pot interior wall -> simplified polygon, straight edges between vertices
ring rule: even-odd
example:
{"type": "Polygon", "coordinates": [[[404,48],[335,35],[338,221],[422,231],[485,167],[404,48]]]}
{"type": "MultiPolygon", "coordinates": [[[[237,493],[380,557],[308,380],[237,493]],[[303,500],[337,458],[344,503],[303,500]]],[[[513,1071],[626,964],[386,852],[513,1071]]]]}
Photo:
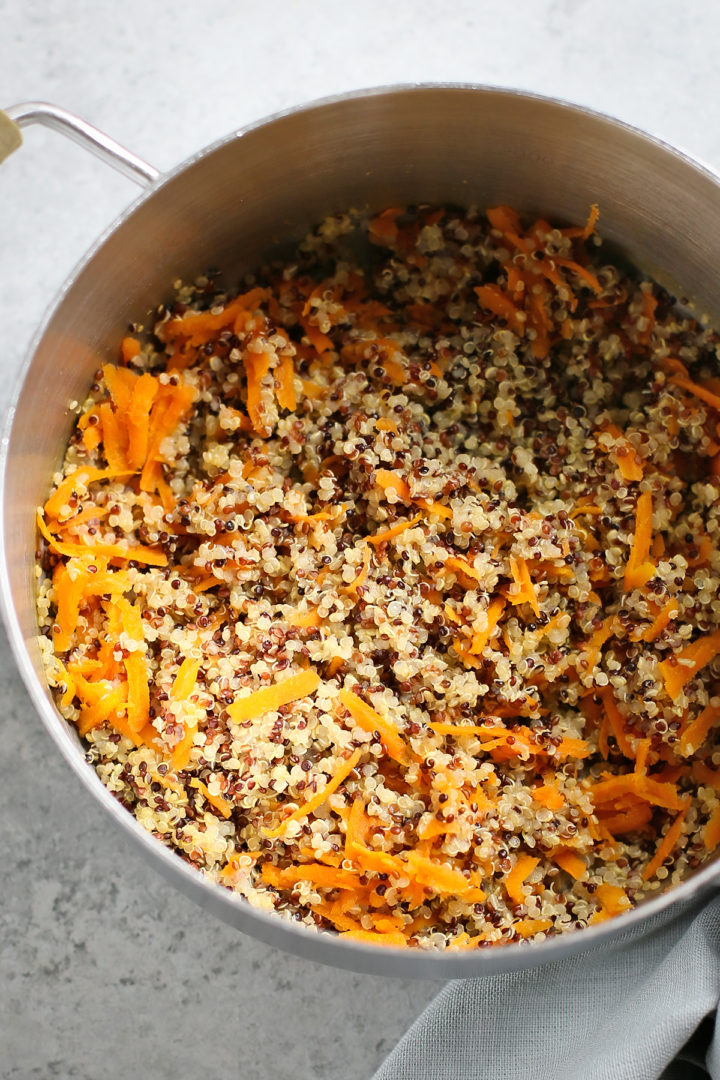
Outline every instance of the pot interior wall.
{"type": "Polygon", "coordinates": [[[666,283],[678,281],[704,312],[718,302],[712,279],[720,258],[720,190],[716,181],[681,155],[611,121],[556,103],[506,92],[455,88],[413,88],[354,96],[287,115],[205,152],[143,199],[85,262],[51,313],[30,360],[10,434],[5,483],[4,522],[7,569],[17,617],[29,658],[43,684],[33,601],[34,508],[46,499],[51,475],[59,463],[73,418],[67,403],[84,399],[96,367],[114,358],[129,321],[147,322],[149,308],[169,297],[171,283],[214,266],[223,269],[228,281],[302,235],[310,224],[329,213],[352,206],[372,208],[417,201],[488,205],[499,202],[567,221],[584,222],[591,202],[599,202],[601,234],[666,283]]]}

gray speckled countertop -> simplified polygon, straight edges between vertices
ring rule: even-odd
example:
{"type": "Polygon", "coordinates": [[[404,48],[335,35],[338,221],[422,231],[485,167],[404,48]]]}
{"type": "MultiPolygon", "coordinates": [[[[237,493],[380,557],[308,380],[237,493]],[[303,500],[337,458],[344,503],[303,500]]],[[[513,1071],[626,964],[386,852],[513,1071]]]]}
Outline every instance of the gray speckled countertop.
{"type": "MultiPolygon", "coordinates": [[[[142,1074],[157,1080],[194,1076],[242,1076],[244,1080],[362,1080],[369,1076],[438,986],[343,973],[283,955],[220,924],[169,887],[130,848],[59,758],[35,716],[2,639],[0,793],[0,1080],[59,1077],[95,1080],[142,1074]]],[[[206,4],[95,0],[0,0],[0,105],[28,99],[49,99],[81,114],[163,169],[238,126],[286,106],[352,88],[402,81],[474,81],[521,87],[580,101],[647,128],[720,166],[720,72],[716,60],[720,9],[703,1],[629,0],[456,0],[449,9],[429,0],[351,3],[221,0],[206,4]]],[[[132,186],[56,135],[33,128],[22,150],[0,169],[0,405],[5,413],[14,372],[46,305],[83,251],[134,195],[132,186]]]]}

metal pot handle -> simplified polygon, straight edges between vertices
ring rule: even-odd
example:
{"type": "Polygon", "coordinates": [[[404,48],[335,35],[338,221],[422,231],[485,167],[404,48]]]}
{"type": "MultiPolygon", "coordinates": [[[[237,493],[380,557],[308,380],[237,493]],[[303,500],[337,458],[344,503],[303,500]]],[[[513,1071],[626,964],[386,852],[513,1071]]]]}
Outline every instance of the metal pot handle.
{"type": "Polygon", "coordinates": [[[40,124],[58,131],[88,149],[102,160],[130,179],[144,187],[148,187],[157,181],[161,175],[159,171],[95,127],[66,110],[45,102],[28,102],[0,110],[0,163],[22,144],[21,128],[34,124],[40,124]]]}

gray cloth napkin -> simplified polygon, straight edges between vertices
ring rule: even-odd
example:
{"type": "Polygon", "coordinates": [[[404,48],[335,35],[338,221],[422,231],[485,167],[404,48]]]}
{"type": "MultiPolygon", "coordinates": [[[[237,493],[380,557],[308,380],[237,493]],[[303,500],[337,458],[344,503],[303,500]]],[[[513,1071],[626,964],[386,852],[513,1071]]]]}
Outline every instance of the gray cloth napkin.
{"type": "MultiPolygon", "coordinates": [[[[720,895],[701,907],[688,910],[668,926],[655,919],[645,937],[637,930],[626,933],[612,951],[589,952],[533,970],[448,983],[418,1019],[376,1073],[373,1080],[657,1080],[669,1066],[666,1076],[686,1080],[704,1075],[691,1063],[692,1053],[681,1051],[705,1017],[713,1016],[720,999],[720,895]]],[[[720,1080],[720,1036],[714,1040],[709,1021],[704,1029],[710,1039],[705,1065],[713,1080],[720,1080]]]]}

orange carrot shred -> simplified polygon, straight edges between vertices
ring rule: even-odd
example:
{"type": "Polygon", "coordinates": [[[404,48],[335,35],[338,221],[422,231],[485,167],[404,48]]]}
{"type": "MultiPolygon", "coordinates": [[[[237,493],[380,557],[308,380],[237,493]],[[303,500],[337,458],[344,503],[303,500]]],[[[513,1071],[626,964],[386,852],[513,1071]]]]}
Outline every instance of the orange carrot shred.
{"type": "Polygon", "coordinates": [[[620,914],[631,906],[631,902],[622,887],[605,884],[597,886],[596,895],[599,902],[599,910],[590,918],[589,923],[597,923],[620,914]]]}
{"type": "Polygon", "coordinates": [[[702,636],[659,664],[664,681],[666,690],[672,700],[676,700],[685,685],[689,681],[720,652],[720,630],[702,636]]]}
{"type": "Polygon", "coordinates": [[[350,714],[356,724],[366,731],[371,732],[378,731],[382,742],[389,756],[399,762],[404,761],[406,756],[406,745],[395,726],[384,718],[352,691],[343,688],[339,694],[340,701],[350,714]]]}
{"type": "Polygon", "coordinates": [[[694,720],[682,731],[680,739],[680,753],[684,756],[689,756],[693,754],[702,746],[710,731],[720,718],[720,708],[708,704],[694,720]]]}
{"type": "Polygon", "coordinates": [[[527,938],[544,931],[548,930],[552,925],[552,920],[545,918],[525,918],[515,922],[512,926],[513,931],[522,938],[527,938]]]}
{"type": "MultiPolygon", "coordinates": [[[[170,695],[172,702],[185,702],[190,696],[194,689],[200,667],[199,662],[186,657],[181,664],[174,680],[170,695]]],[[[197,726],[196,719],[190,713],[182,717],[184,733],[180,740],[172,750],[172,764],[177,769],[184,769],[189,762],[197,726]]]]}
{"type": "Polygon", "coordinates": [[[342,938],[346,938],[364,943],[389,947],[404,947],[408,944],[405,937],[400,931],[379,933],[362,929],[353,930],[341,931],[339,935],[342,938]]]}
{"type": "Polygon", "coordinates": [[[474,290],[482,307],[493,314],[502,318],[507,322],[508,326],[521,336],[525,333],[525,316],[506,293],[498,285],[490,284],[475,287],[474,290]]]}
{"type": "Polygon", "coordinates": [[[642,875],[643,880],[646,881],[653,877],[664,861],[672,852],[677,844],[682,831],[682,827],[688,807],[685,807],[676,817],[673,823],[668,829],[657,849],[656,853],[644,869],[642,875]]]}
{"type": "Polygon", "coordinates": [[[561,808],[565,803],[565,798],[555,786],[550,784],[546,784],[531,790],[532,799],[551,810],[556,810],[561,808]]]}
{"type": "Polygon", "coordinates": [[[121,341],[121,353],[123,362],[128,364],[140,354],[141,350],[140,342],[135,337],[127,336],[121,341]]]}
{"type": "Polygon", "coordinates": [[[358,763],[364,751],[362,747],[358,747],[337,769],[333,776],[321,791],[316,793],[313,797],[294,811],[279,824],[274,830],[263,830],[266,837],[270,839],[276,838],[283,834],[290,822],[298,820],[311,814],[322,805],[333,792],[337,790],[342,783],[358,763]]]}
{"type": "Polygon", "coordinates": [[[677,615],[679,610],[678,602],[675,598],[671,598],[663,607],[650,625],[643,633],[642,639],[647,642],[651,642],[655,641],[677,615]]]}
{"type": "Polygon", "coordinates": [[[494,599],[490,604],[487,610],[487,615],[488,625],[485,631],[475,633],[472,640],[471,653],[478,656],[483,650],[491,638],[502,616],[505,606],[505,602],[504,598],[500,597],[494,599]]]}
{"type": "Polygon", "coordinates": [[[558,866],[569,874],[576,880],[582,880],[587,874],[587,867],[584,860],[575,852],[568,848],[564,848],[552,854],[553,859],[558,866]]]}
{"type": "Polygon", "coordinates": [[[308,697],[315,693],[321,683],[320,677],[313,668],[308,668],[288,678],[257,690],[244,697],[236,698],[235,702],[228,707],[228,713],[235,722],[257,718],[294,701],[308,697]]]}
{"type": "Polygon", "coordinates": [[[213,795],[205,784],[197,778],[190,779],[190,786],[200,790],[206,799],[224,818],[228,819],[232,813],[232,806],[225,798],[220,795],[213,795]]]}
{"type": "Polygon", "coordinates": [[[681,375],[673,375],[667,380],[671,383],[687,391],[703,401],[714,409],[720,411],[720,395],[712,392],[703,386],[681,375]]]}
{"type": "Polygon", "coordinates": [[[410,490],[405,480],[399,474],[390,470],[382,469],[378,469],[375,475],[376,483],[386,492],[390,490],[394,491],[400,498],[406,501],[410,500],[410,490]]]}
{"type": "Polygon", "coordinates": [[[511,901],[517,905],[523,904],[525,900],[525,895],[523,891],[523,884],[540,862],[538,858],[525,854],[521,854],[517,856],[513,867],[505,877],[504,882],[507,893],[511,901]]]}
{"type": "Polygon", "coordinates": [[[411,519],[398,522],[397,524],[386,530],[365,538],[368,543],[378,546],[399,535],[403,532],[415,526],[418,522],[422,520],[422,515],[419,514],[411,519]]]}
{"type": "Polygon", "coordinates": [[[656,569],[653,563],[648,561],[652,539],[652,516],[653,512],[652,495],[648,492],[642,492],[638,497],[636,508],[636,519],[633,540],[624,575],[624,590],[629,591],[642,587],[655,573],[656,569]]]}
{"type": "Polygon", "coordinates": [[[291,412],[295,411],[297,403],[294,382],[294,367],[292,357],[289,353],[285,353],[281,358],[276,371],[278,384],[277,393],[277,400],[281,408],[286,409],[291,412]]]}
{"type": "Polygon", "coordinates": [[[536,589],[531,579],[526,559],[518,557],[517,559],[511,556],[509,560],[511,572],[515,583],[520,586],[520,591],[509,597],[511,604],[529,603],[535,615],[539,617],[540,612],[536,589]]]}

